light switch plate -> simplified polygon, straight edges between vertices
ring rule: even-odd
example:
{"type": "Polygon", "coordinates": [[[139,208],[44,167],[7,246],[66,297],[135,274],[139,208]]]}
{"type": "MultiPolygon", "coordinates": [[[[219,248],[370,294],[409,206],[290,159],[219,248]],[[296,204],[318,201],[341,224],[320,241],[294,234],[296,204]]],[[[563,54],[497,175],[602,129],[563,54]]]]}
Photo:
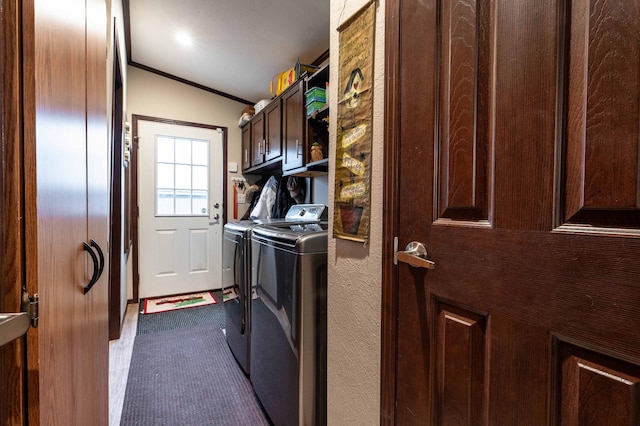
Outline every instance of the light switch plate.
{"type": "Polygon", "coordinates": [[[237,194],[237,203],[240,204],[245,204],[246,202],[246,194],[237,194]]]}
{"type": "Polygon", "coordinates": [[[228,171],[231,173],[237,173],[238,171],[238,163],[236,162],[228,162],[228,171]]]}

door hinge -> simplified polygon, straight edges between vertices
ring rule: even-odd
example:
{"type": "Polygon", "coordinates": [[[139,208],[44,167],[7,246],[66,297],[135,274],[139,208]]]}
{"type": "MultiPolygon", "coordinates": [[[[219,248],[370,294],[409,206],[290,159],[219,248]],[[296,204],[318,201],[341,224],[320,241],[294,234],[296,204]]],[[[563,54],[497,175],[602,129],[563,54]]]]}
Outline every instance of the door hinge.
{"type": "Polygon", "coordinates": [[[38,326],[39,316],[39,297],[37,293],[30,297],[26,289],[23,289],[22,296],[22,301],[21,306],[22,312],[26,312],[28,314],[32,327],[36,328],[38,326]]]}

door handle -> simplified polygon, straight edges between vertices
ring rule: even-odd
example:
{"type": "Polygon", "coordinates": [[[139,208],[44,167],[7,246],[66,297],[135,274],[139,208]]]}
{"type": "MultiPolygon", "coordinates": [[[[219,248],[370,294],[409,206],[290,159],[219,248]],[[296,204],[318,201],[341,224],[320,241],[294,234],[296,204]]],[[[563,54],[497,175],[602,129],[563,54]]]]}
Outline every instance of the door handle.
{"type": "Polygon", "coordinates": [[[29,316],[25,311],[21,313],[6,313],[0,314],[0,347],[24,335],[28,330],[31,323],[29,316]]]}
{"type": "Polygon", "coordinates": [[[401,262],[409,264],[410,266],[431,269],[435,269],[435,263],[427,259],[427,251],[424,245],[420,242],[412,241],[405,247],[405,251],[396,251],[396,263],[401,262]]]}
{"type": "Polygon", "coordinates": [[[88,252],[91,258],[93,263],[94,269],[91,280],[84,289],[83,291],[85,295],[89,292],[99,279],[102,274],[104,269],[105,263],[104,255],[98,243],[94,240],[90,238],[90,245],[83,241],[83,249],[88,252]],[[97,258],[91,247],[95,248],[95,249],[98,254],[97,258]]]}
{"type": "Polygon", "coordinates": [[[100,278],[102,274],[104,269],[105,263],[104,255],[99,245],[95,240],[91,239],[90,240],[90,246],[95,248],[98,254],[99,258],[99,267],[98,274],[96,280],[96,281],[100,278]]]}

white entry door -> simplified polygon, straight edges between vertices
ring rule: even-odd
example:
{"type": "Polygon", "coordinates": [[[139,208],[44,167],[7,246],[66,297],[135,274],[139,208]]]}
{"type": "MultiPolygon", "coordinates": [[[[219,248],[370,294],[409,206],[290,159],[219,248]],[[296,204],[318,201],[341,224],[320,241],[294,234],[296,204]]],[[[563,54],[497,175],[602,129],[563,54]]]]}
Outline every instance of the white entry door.
{"type": "Polygon", "coordinates": [[[222,129],[211,129],[140,120],[138,127],[138,140],[139,240],[139,294],[141,298],[180,294],[221,288],[221,264],[223,221],[223,163],[224,135],[222,129]]]}

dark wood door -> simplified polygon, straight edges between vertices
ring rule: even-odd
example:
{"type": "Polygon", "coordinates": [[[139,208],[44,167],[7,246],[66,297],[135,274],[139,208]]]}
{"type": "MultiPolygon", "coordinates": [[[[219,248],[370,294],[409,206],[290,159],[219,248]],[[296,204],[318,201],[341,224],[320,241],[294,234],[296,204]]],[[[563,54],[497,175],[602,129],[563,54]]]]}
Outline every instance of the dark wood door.
{"type": "Polygon", "coordinates": [[[636,1],[465,0],[387,1],[387,156],[385,234],[396,237],[400,252],[411,241],[423,242],[435,270],[388,261],[384,268],[381,420],[384,424],[547,425],[636,425],[640,420],[640,37],[640,4],[636,1]]]}
{"type": "MultiPolygon", "coordinates": [[[[2,77],[0,81],[0,167],[0,278],[0,313],[15,313],[21,310],[21,290],[24,285],[24,264],[21,260],[24,248],[23,232],[24,228],[24,218],[22,212],[23,187],[22,182],[23,171],[22,152],[22,117],[20,84],[21,74],[20,49],[21,45],[20,32],[20,16],[21,8],[19,0],[1,1],[0,8],[0,66],[2,77]]],[[[0,425],[18,425],[27,424],[24,414],[25,400],[25,347],[23,337],[0,347],[0,407],[0,425]]]]}
{"type": "Polygon", "coordinates": [[[282,96],[282,136],[284,149],[283,150],[283,170],[289,170],[300,167],[306,164],[305,145],[305,139],[306,121],[305,117],[303,100],[304,92],[303,88],[304,82],[300,82],[287,90],[282,96]]]}
{"type": "Polygon", "coordinates": [[[266,142],[264,146],[265,160],[266,161],[272,160],[282,156],[282,128],[281,105],[281,98],[277,98],[270,103],[265,109],[265,134],[266,142]]]}
{"type": "Polygon", "coordinates": [[[242,137],[242,169],[245,170],[251,166],[250,158],[251,152],[251,124],[247,124],[242,127],[241,133],[242,137]]]}
{"type": "Polygon", "coordinates": [[[250,122],[251,130],[251,167],[261,164],[266,160],[264,155],[266,142],[265,137],[265,117],[264,112],[260,112],[253,117],[250,122]]]}
{"type": "Polygon", "coordinates": [[[82,244],[94,240],[107,254],[108,194],[108,156],[106,100],[106,4],[104,0],[74,0],[67,3],[61,20],[60,5],[50,2],[22,2],[24,69],[23,81],[24,137],[24,178],[25,252],[19,260],[25,264],[25,282],[30,294],[39,294],[39,325],[28,332],[27,342],[28,384],[28,424],[108,424],[108,315],[107,274],[103,274],[89,292],[84,291],[96,269],[108,270],[108,259],[92,261],[82,244]]]}

